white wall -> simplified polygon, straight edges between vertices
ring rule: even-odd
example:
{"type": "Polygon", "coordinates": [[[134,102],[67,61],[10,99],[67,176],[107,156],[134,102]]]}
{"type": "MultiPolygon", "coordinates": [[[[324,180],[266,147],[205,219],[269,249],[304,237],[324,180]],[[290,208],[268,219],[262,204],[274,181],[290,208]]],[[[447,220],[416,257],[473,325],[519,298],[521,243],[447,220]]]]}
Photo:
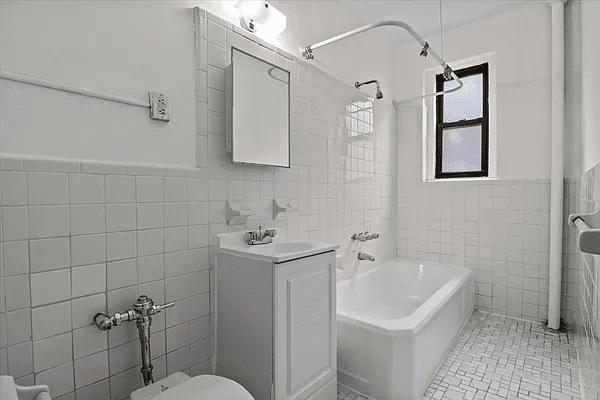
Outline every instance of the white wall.
{"type": "MultiPolygon", "coordinates": [[[[444,58],[452,67],[452,61],[459,60],[483,53],[495,51],[497,60],[498,164],[498,178],[503,179],[530,178],[545,178],[550,176],[550,125],[551,65],[550,10],[546,3],[535,3],[481,21],[444,32],[444,58]]],[[[419,57],[419,46],[411,42],[398,49],[396,55],[396,99],[400,100],[422,94],[423,70],[435,65],[435,59],[419,57]]],[[[439,35],[425,38],[435,50],[441,53],[439,35]]],[[[399,135],[416,133],[399,131],[399,135]]]]}
{"type": "Polygon", "coordinates": [[[593,0],[582,0],[581,3],[582,57],[582,139],[583,171],[589,170],[600,161],[600,77],[597,73],[600,69],[600,51],[598,51],[598,43],[600,39],[600,31],[598,27],[598,22],[600,18],[600,2],[593,0]]]}
{"type": "Polygon", "coordinates": [[[150,120],[146,109],[1,80],[2,119],[0,148],[3,153],[41,155],[115,161],[164,163],[195,166],[195,91],[193,15],[193,2],[177,1],[144,2],[132,1],[109,2],[97,1],[9,1],[0,3],[2,70],[49,80],[143,101],[151,90],[161,91],[171,97],[172,120],[168,123],[150,120]]]}

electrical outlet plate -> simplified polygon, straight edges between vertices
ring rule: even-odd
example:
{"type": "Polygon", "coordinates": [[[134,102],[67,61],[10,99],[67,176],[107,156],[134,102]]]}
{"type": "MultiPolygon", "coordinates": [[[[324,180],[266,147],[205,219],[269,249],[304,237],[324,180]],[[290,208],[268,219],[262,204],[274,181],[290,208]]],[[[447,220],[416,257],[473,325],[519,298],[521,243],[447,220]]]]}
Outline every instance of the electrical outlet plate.
{"type": "Polygon", "coordinates": [[[160,120],[166,122],[170,122],[170,113],[169,109],[168,96],[158,92],[149,92],[150,106],[150,118],[154,120],[160,120]]]}

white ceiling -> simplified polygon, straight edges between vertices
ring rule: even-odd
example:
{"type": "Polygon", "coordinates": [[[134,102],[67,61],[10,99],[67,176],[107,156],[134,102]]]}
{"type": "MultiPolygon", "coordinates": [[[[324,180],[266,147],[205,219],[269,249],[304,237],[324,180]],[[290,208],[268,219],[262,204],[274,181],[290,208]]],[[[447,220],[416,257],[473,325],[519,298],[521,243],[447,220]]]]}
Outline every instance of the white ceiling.
{"type": "MultiPolygon", "coordinates": [[[[440,0],[361,0],[341,0],[360,23],[367,24],[383,20],[400,20],[407,23],[421,36],[425,39],[430,38],[430,40],[439,37],[440,29],[440,0]]],[[[493,16],[498,13],[543,0],[441,0],[443,29],[447,30],[462,25],[493,16]]],[[[398,45],[412,40],[408,34],[394,27],[381,27],[376,30],[394,45],[398,45]]]]}

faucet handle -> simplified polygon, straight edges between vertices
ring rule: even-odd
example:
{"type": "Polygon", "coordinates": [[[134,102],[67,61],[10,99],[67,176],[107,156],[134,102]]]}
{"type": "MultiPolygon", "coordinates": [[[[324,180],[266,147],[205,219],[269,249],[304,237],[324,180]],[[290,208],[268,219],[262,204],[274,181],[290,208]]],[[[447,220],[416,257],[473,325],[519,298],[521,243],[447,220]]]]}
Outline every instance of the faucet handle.
{"type": "Polygon", "coordinates": [[[150,313],[151,315],[156,314],[167,308],[173,307],[175,306],[175,302],[171,302],[161,305],[154,305],[151,309],[150,313]]]}
{"type": "Polygon", "coordinates": [[[277,234],[276,230],[274,229],[266,229],[264,232],[265,236],[275,237],[277,234]]]}

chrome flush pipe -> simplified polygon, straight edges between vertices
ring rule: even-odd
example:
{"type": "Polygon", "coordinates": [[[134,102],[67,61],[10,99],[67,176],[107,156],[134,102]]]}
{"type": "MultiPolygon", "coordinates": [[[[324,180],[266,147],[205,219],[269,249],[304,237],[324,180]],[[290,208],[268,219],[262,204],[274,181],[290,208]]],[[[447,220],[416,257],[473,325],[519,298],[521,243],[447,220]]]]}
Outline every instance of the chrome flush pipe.
{"type": "MultiPolygon", "coordinates": [[[[369,24],[312,45],[307,46],[302,49],[303,56],[307,59],[314,59],[313,50],[335,42],[355,35],[377,27],[386,26],[396,26],[404,29],[412,35],[413,37],[422,47],[420,55],[426,57],[430,54],[443,68],[443,74],[446,81],[452,78],[458,82],[458,87],[418,97],[419,98],[448,93],[458,90],[463,86],[463,82],[459,79],[451,68],[434,50],[430,48],[429,44],[412,29],[408,24],[401,21],[387,20],[369,24]]],[[[414,99],[407,99],[406,101],[414,99]]]]}
{"type": "Polygon", "coordinates": [[[151,362],[150,333],[150,328],[152,320],[151,316],[158,313],[166,308],[172,307],[176,304],[172,302],[162,305],[154,305],[153,300],[145,295],[140,295],[131,309],[123,313],[116,313],[111,316],[101,313],[97,313],[94,317],[94,321],[98,329],[105,331],[110,330],[113,326],[117,326],[126,321],[136,321],[136,325],[138,329],[142,356],[142,364],[141,371],[144,381],[144,385],[148,385],[154,382],[152,373],[153,367],[151,362]]]}

